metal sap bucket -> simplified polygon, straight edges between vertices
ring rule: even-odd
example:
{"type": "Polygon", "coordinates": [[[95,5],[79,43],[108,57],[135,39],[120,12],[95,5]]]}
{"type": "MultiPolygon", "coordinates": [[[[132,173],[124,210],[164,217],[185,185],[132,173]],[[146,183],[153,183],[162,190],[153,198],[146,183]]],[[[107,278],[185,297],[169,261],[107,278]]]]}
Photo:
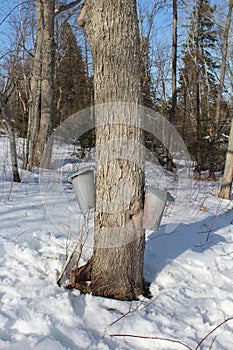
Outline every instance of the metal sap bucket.
{"type": "Polygon", "coordinates": [[[78,202],[80,209],[81,210],[90,209],[94,207],[95,207],[95,186],[94,175],[94,171],[93,167],[89,166],[81,169],[77,172],[71,176],[71,178],[73,186],[75,192],[75,196],[78,202]]]}
{"type": "Polygon", "coordinates": [[[146,186],[145,189],[145,200],[144,204],[143,223],[143,228],[155,231],[157,231],[159,228],[161,221],[166,202],[174,202],[174,198],[167,192],[151,186],[146,186]]]}

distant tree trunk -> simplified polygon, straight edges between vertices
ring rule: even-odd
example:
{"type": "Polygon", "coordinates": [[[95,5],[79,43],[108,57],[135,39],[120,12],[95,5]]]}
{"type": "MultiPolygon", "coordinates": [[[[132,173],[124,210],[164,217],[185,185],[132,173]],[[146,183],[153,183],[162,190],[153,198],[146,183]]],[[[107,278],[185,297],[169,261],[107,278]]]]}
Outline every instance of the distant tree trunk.
{"type": "Polygon", "coordinates": [[[55,4],[55,0],[43,0],[43,22],[44,28],[42,57],[41,84],[41,107],[40,125],[35,149],[34,156],[33,165],[40,166],[41,160],[46,143],[52,131],[53,126],[54,110],[54,90],[55,68],[55,54],[54,31],[54,22],[55,4]]]}
{"type": "MultiPolygon", "coordinates": [[[[177,86],[176,88],[177,82],[177,0],[173,0],[173,33],[172,54],[172,107],[170,111],[170,116],[169,120],[173,125],[175,118],[177,103],[177,86]]],[[[173,167],[173,162],[171,154],[170,155],[168,151],[167,153],[167,167],[166,167],[168,171],[172,171],[173,167]]]]}
{"type": "Polygon", "coordinates": [[[117,108],[101,106],[96,106],[96,122],[98,126],[96,132],[96,202],[95,225],[95,236],[93,257],[86,266],[87,279],[91,279],[90,289],[92,294],[124,300],[131,300],[136,298],[143,292],[143,267],[145,238],[142,226],[143,190],[143,166],[140,153],[141,135],[140,119],[137,113],[137,106],[142,100],[140,82],[140,59],[138,26],[135,0],[115,0],[107,1],[87,0],[79,17],[79,23],[84,29],[89,41],[92,53],[94,72],[94,97],[95,105],[112,102],[129,102],[134,104],[133,115],[130,105],[117,106],[117,108]],[[136,121],[137,127],[130,125],[131,118],[136,121]]]}
{"type": "Polygon", "coordinates": [[[198,21],[199,21],[200,15],[200,9],[199,7],[195,9],[195,14],[197,21],[195,28],[195,47],[196,51],[195,62],[195,76],[196,80],[195,84],[196,94],[196,120],[197,124],[196,139],[196,156],[197,164],[195,169],[198,173],[200,177],[201,174],[202,168],[202,158],[201,145],[202,141],[201,134],[201,110],[200,89],[200,42],[199,44],[200,38],[200,25],[198,21]]]}
{"type": "Polygon", "coordinates": [[[220,191],[218,195],[219,198],[228,199],[232,198],[231,197],[231,193],[233,177],[233,117],[231,121],[231,126],[229,138],[228,147],[226,157],[225,168],[220,191]]]}
{"type": "MultiPolygon", "coordinates": [[[[226,199],[231,199],[231,193],[233,177],[233,117],[231,121],[231,126],[229,138],[224,171],[221,187],[218,197],[226,199]]],[[[232,10],[233,6],[233,0],[230,0],[224,35],[224,45],[222,61],[222,65],[220,81],[220,85],[218,95],[216,113],[216,118],[215,122],[218,127],[220,116],[220,110],[221,98],[224,82],[226,65],[226,61],[228,45],[228,38],[231,19],[232,10]]]]}
{"type": "Polygon", "coordinates": [[[226,63],[228,47],[229,29],[230,31],[231,18],[233,6],[233,0],[230,0],[229,3],[228,13],[227,16],[226,23],[224,31],[224,41],[222,57],[221,69],[220,80],[218,91],[217,101],[216,106],[216,113],[215,120],[216,128],[218,128],[219,124],[221,105],[222,93],[224,84],[226,68],[226,63]]]}
{"type": "Polygon", "coordinates": [[[199,79],[199,75],[198,68],[196,68],[196,119],[197,123],[196,140],[196,156],[197,164],[195,169],[198,173],[200,177],[202,169],[203,162],[202,159],[201,142],[202,144],[201,131],[201,121],[200,102],[200,92],[199,79]]]}
{"type": "MultiPolygon", "coordinates": [[[[219,138],[219,125],[221,108],[222,94],[223,89],[224,85],[225,75],[226,69],[226,65],[228,46],[229,32],[230,28],[232,11],[233,5],[233,0],[230,0],[229,5],[224,32],[223,36],[224,38],[222,57],[221,67],[220,80],[219,85],[216,105],[215,124],[215,129],[212,142],[210,145],[211,157],[211,161],[209,173],[209,178],[212,179],[216,179],[216,177],[214,173],[215,172],[214,157],[214,147],[219,138]]],[[[220,193],[225,193],[225,191],[221,189],[220,193]]],[[[226,190],[227,193],[229,191],[227,190],[226,190]]],[[[228,194],[225,195],[228,196],[228,194]]],[[[228,166],[229,168],[229,163],[228,166]]]]}
{"type": "Polygon", "coordinates": [[[172,54],[172,106],[170,116],[170,122],[174,124],[175,115],[177,104],[177,86],[176,88],[177,82],[177,0],[173,0],[173,35],[172,54]]]}
{"type": "Polygon", "coordinates": [[[55,65],[54,58],[55,49],[54,44],[54,22],[55,0],[36,0],[37,25],[37,29],[35,51],[32,74],[30,88],[30,105],[29,110],[28,137],[28,147],[25,165],[28,164],[28,168],[32,170],[32,166],[39,166],[40,162],[47,139],[52,129],[52,123],[54,99],[54,69],[55,65]]]}
{"type": "Polygon", "coordinates": [[[9,137],[10,147],[11,163],[12,167],[13,181],[16,182],[21,182],[20,176],[18,170],[17,154],[16,147],[15,135],[14,131],[14,127],[13,123],[10,118],[7,108],[5,99],[2,93],[0,91],[0,106],[2,111],[2,115],[4,119],[2,119],[2,122],[7,132],[9,137]]]}
{"type": "Polygon", "coordinates": [[[42,57],[44,37],[43,18],[43,3],[40,1],[36,1],[37,28],[36,37],[35,51],[33,63],[32,74],[30,84],[29,115],[27,137],[27,145],[26,156],[24,162],[24,168],[28,167],[29,170],[31,170],[33,165],[33,161],[35,146],[39,130],[40,119],[41,97],[41,91],[42,69],[42,57]]]}

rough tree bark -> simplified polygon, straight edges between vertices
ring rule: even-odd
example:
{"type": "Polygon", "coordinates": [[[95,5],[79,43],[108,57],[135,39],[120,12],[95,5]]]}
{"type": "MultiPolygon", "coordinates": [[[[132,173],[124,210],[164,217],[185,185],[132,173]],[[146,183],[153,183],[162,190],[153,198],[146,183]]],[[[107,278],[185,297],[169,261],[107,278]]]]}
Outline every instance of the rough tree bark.
{"type": "Polygon", "coordinates": [[[135,0],[112,0],[107,2],[103,0],[86,0],[79,17],[79,24],[83,27],[86,34],[91,48],[94,70],[94,95],[96,123],[96,204],[94,250],[93,255],[86,267],[76,271],[75,283],[82,277],[87,280],[91,280],[90,289],[92,294],[124,300],[136,299],[143,290],[144,231],[142,227],[143,189],[143,163],[140,149],[142,133],[139,114],[137,108],[142,99],[140,83],[140,59],[138,26],[135,0]],[[113,102],[124,102],[113,106],[99,105],[113,102]]]}
{"type": "Polygon", "coordinates": [[[28,147],[25,165],[28,164],[28,168],[31,170],[33,166],[39,166],[40,162],[47,139],[52,129],[52,123],[54,99],[54,69],[55,65],[54,58],[55,49],[54,44],[54,24],[55,0],[36,0],[37,28],[35,51],[30,88],[30,99],[29,114],[28,133],[27,137],[28,141],[28,147]]]}
{"type": "Polygon", "coordinates": [[[218,195],[219,198],[228,199],[232,198],[231,197],[231,193],[233,177],[233,117],[231,121],[231,126],[228,144],[228,147],[226,156],[226,160],[222,182],[220,191],[218,195]]]}
{"type": "Polygon", "coordinates": [[[41,85],[41,103],[40,107],[41,111],[40,120],[40,124],[35,150],[34,154],[33,165],[40,166],[41,160],[46,143],[52,131],[53,126],[54,110],[54,88],[55,66],[55,54],[54,31],[54,24],[55,4],[55,0],[43,0],[43,12],[42,16],[43,26],[43,47],[42,54],[41,85]]]}
{"type": "Polygon", "coordinates": [[[24,162],[24,168],[28,167],[29,170],[31,170],[33,165],[33,159],[35,146],[38,133],[39,130],[40,116],[41,86],[42,64],[42,54],[44,33],[43,28],[43,5],[41,1],[37,1],[36,4],[37,26],[37,30],[35,47],[35,51],[33,63],[32,74],[30,84],[29,116],[27,136],[27,145],[26,156],[24,162]]]}

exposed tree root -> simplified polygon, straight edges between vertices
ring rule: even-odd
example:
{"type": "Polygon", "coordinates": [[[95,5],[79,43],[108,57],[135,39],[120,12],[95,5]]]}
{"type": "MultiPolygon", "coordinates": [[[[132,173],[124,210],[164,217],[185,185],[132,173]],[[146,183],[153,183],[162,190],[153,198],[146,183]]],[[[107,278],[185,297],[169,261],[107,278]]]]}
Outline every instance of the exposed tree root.
{"type": "Polygon", "coordinates": [[[135,293],[128,295],[129,296],[114,293],[109,295],[109,288],[106,288],[106,294],[102,289],[99,294],[97,286],[92,284],[92,278],[93,256],[86,264],[80,267],[71,270],[69,283],[66,286],[66,288],[71,289],[78,289],[81,293],[86,294],[91,294],[115,299],[124,300],[139,300],[139,296],[142,295],[147,298],[152,298],[153,296],[150,291],[150,283],[145,281],[144,280],[143,286],[143,290],[141,291],[138,290],[136,295],[135,293]]]}
{"type": "Polygon", "coordinates": [[[230,200],[231,194],[231,190],[229,188],[222,186],[222,187],[218,195],[218,198],[230,200]]]}
{"type": "Polygon", "coordinates": [[[86,264],[80,267],[71,270],[70,276],[70,280],[67,286],[65,286],[69,289],[73,289],[74,288],[79,290],[83,293],[85,294],[87,293],[91,293],[91,289],[90,285],[91,279],[91,275],[93,262],[93,258],[91,258],[86,264]]]}

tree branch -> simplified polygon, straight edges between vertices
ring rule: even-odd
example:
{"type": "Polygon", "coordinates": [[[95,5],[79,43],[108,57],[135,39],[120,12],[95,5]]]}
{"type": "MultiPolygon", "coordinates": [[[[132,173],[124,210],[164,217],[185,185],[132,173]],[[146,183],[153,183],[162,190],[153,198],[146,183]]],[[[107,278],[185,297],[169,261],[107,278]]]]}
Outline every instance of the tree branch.
{"type": "Polygon", "coordinates": [[[55,9],[55,15],[61,14],[60,13],[70,9],[70,8],[74,8],[73,7],[80,4],[81,6],[82,4],[84,1],[85,0],[74,0],[76,1],[72,1],[71,3],[64,5],[62,5],[55,9]]]}
{"type": "Polygon", "coordinates": [[[145,339],[159,340],[164,341],[175,343],[179,344],[185,347],[190,350],[192,350],[192,348],[185,344],[180,341],[168,338],[159,337],[153,336],[142,336],[130,334],[110,334],[111,337],[129,337],[145,339]]]}
{"type": "MultiPolygon", "coordinates": [[[[7,19],[16,9],[16,8],[20,6],[21,5],[19,4],[18,4],[14,6],[0,22],[0,27],[7,19]]],[[[26,4],[28,2],[26,1],[22,2],[24,3],[20,3],[22,4],[26,4]]]]}

